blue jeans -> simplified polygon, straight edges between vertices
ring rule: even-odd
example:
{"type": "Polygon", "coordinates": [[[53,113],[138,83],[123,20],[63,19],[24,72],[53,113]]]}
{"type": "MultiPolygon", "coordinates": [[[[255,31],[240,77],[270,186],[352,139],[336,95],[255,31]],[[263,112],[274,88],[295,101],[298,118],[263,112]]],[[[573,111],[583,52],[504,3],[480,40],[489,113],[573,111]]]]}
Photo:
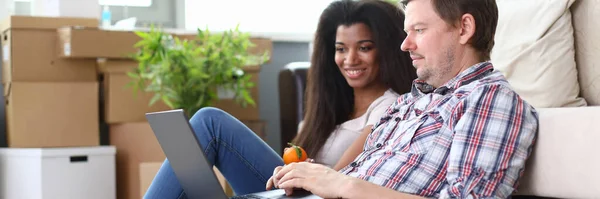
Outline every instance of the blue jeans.
{"type": "MultiPolygon", "coordinates": [[[[281,157],[260,138],[242,123],[238,120],[224,111],[214,108],[204,108],[197,111],[189,121],[205,153],[209,163],[216,166],[227,180],[236,194],[240,195],[264,191],[266,183],[272,174],[275,167],[284,165],[281,157]]],[[[181,199],[186,198],[185,194],[167,158],[162,165],[144,197],[147,199],[153,198],[168,199],[181,199]]]]}

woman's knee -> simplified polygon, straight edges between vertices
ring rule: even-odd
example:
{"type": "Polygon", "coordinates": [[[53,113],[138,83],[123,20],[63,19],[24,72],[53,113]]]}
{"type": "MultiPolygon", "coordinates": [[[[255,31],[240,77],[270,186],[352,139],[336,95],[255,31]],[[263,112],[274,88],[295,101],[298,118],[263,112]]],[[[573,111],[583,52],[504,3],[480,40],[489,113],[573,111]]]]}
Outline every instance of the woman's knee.
{"type": "Polygon", "coordinates": [[[222,110],[218,108],[210,107],[204,107],[200,109],[192,116],[192,120],[202,119],[206,119],[216,117],[223,117],[221,116],[228,114],[222,110]]]}
{"type": "Polygon", "coordinates": [[[211,128],[215,126],[218,126],[224,123],[230,123],[234,118],[226,112],[220,109],[212,107],[204,107],[199,110],[194,114],[190,120],[191,127],[196,130],[199,128],[211,128]]]}

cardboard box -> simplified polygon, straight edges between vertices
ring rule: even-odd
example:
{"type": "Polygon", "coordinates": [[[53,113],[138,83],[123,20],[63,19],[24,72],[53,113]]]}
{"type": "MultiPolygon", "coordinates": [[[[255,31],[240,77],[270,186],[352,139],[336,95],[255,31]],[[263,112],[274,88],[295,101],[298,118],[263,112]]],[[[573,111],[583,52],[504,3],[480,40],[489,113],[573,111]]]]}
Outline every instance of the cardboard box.
{"type": "MultiPolygon", "coordinates": [[[[59,40],[56,45],[58,56],[66,58],[98,58],[121,59],[130,59],[131,55],[135,54],[138,50],[133,46],[142,39],[132,31],[127,31],[105,30],[96,28],[80,27],[63,27],[57,30],[59,40]]],[[[255,46],[248,49],[248,52],[255,54],[261,54],[268,51],[272,56],[272,41],[268,38],[250,38],[255,46]]],[[[197,36],[194,34],[181,34],[171,33],[176,37],[183,39],[193,40],[197,36]]],[[[142,32],[147,30],[138,30],[142,32]]]]}
{"type": "Polygon", "coordinates": [[[6,102],[7,141],[8,147],[60,147],[99,146],[99,112],[98,91],[98,82],[78,82],[74,83],[52,82],[12,82],[5,85],[4,91],[6,102]]]}
{"type": "Polygon", "coordinates": [[[214,171],[217,178],[223,189],[223,190],[228,197],[232,197],[233,195],[233,190],[221,172],[215,167],[213,167],[213,171],[214,171]]]}
{"type": "Polygon", "coordinates": [[[138,62],[131,60],[123,60],[125,59],[117,60],[113,59],[109,60],[105,59],[98,59],[97,65],[97,69],[98,73],[102,74],[119,73],[125,74],[132,71],[138,66],[138,62]]]}
{"type": "Polygon", "coordinates": [[[103,74],[104,78],[103,83],[104,91],[103,89],[105,107],[105,122],[111,124],[118,123],[139,122],[146,122],[145,113],[169,110],[172,109],[161,101],[157,101],[154,105],[150,106],[148,105],[154,94],[141,91],[134,93],[133,88],[127,86],[131,79],[126,73],[132,70],[137,66],[137,62],[130,60],[106,60],[98,63],[98,71],[103,74]]]}
{"type": "Polygon", "coordinates": [[[130,58],[138,51],[133,47],[140,39],[140,37],[131,31],[102,30],[94,28],[64,27],[57,30],[59,39],[57,40],[58,54],[59,57],[68,58],[104,58],[119,59],[130,58]]]}
{"type": "MultiPolygon", "coordinates": [[[[140,192],[142,197],[146,193],[157,173],[162,165],[162,162],[144,162],[140,164],[140,169],[139,167],[140,175],[140,192]]],[[[216,167],[213,167],[213,171],[214,171],[216,176],[224,191],[228,197],[233,197],[233,191],[228,183],[225,178],[216,167]]]]}
{"type": "Polygon", "coordinates": [[[57,56],[56,47],[57,38],[56,27],[69,26],[98,27],[98,19],[55,17],[12,16],[0,25],[0,31],[2,35],[2,49],[3,53],[2,60],[2,83],[14,81],[58,82],[56,81],[68,82],[97,81],[95,68],[96,60],[72,60],[62,59],[57,56]]]}
{"type": "Polygon", "coordinates": [[[0,30],[5,30],[10,28],[17,29],[48,29],[54,31],[58,28],[66,26],[89,27],[91,28],[99,26],[99,20],[95,18],[66,17],[52,17],[30,16],[11,16],[0,23],[0,30]]]}
{"type": "Polygon", "coordinates": [[[273,47],[272,40],[267,38],[263,38],[255,37],[250,40],[255,44],[255,46],[248,49],[248,52],[251,54],[263,54],[264,52],[268,52],[269,59],[268,59],[266,63],[269,63],[273,54],[273,47]]]}
{"type": "Polygon", "coordinates": [[[157,173],[162,165],[163,162],[142,162],[139,167],[140,177],[140,193],[142,198],[144,194],[145,194],[152,182],[157,173]]]}
{"type": "Polygon", "coordinates": [[[110,125],[109,135],[110,145],[117,147],[117,198],[122,199],[138,199],[143,196],[140,190],[140,163],[145,162],[162,162],[165,160],[165,156],[148,123],[146,122],[141,122],[137,123],[127,123],[110,125]]]}
{"type": "Polygon", "coordinates": [[[137,122],[146,121],[145,113],[168,110],[172,109],[161,101],[158,101],[151,106],[148,105],[154,94],[147,92],[139,91],[135,94],[132,88],[126,86],[132,80],[126,74],[114,73],[105,76],[104,80],[105,114],[105,121],[110,124],[128,122],[137,122]]]}

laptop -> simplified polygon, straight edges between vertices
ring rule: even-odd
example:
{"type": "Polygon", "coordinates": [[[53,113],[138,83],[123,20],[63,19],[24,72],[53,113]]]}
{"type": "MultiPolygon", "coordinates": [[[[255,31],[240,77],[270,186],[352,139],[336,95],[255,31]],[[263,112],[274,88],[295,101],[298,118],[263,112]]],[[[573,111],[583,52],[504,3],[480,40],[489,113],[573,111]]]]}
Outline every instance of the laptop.
{"type": "MultiPolygon", "coordinates": [[[[211,166],[208,162],[200,144],[197,139],[193,131],[183,110],[175,110],[147,113],[146,117],[162,149],[169,161],[184,191],[189,199],[199,199],[203,198],[214,199],[228,199],[220,184],[211,166]]],[[[293,198],[299,198],[312,199],[321,197],[307,193],[295,194],[292,196],[286,196],[284,190],[277,189],[251,194],[231,197],[236,199],[245,198],[278,198],[282,199],[293,198]]]]}

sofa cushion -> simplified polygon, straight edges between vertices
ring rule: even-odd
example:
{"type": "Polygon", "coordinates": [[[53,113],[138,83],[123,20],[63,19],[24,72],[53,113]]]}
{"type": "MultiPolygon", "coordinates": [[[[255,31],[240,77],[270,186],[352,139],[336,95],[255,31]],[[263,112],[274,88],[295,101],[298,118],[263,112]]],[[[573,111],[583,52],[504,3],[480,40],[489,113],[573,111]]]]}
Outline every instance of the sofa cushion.
{"type": "Polygon", "coordinates": [[[600,105],[600,37],[600,8],[600,0],[578,0],[572,5],[571,9],[573,17],[573,23],[575,36],[576,56],[576,60],[579,73],[579,81],[581,88],[582,95],[590,105],[600,105]]]}
{"type": "Polygon", "coordinates": [[[598,169],[600,165],[600,137],[598,123],[600,119],[600,107],[587,107],[551,108],[538,108],[540,121],[538,134],[532,154],[527,163],[524,171],[524,175],[517,190],[517,195],[531,195],[558,198],[600,198],[600,173],[598,169]]]}
{"type": "Polygon", "coordinates": [[[498,0],[499,18],[495,39],[495,46],[492,51],[491,60],[495,67],[502,72],[513,87],[525,100],[537,108],[551,107],[582,106],[586,105],[586,101],[579,96],[580,90],[575,62],[573,27],[571,21],[571,14],[569,8],[575,0],[498,0]]]}

